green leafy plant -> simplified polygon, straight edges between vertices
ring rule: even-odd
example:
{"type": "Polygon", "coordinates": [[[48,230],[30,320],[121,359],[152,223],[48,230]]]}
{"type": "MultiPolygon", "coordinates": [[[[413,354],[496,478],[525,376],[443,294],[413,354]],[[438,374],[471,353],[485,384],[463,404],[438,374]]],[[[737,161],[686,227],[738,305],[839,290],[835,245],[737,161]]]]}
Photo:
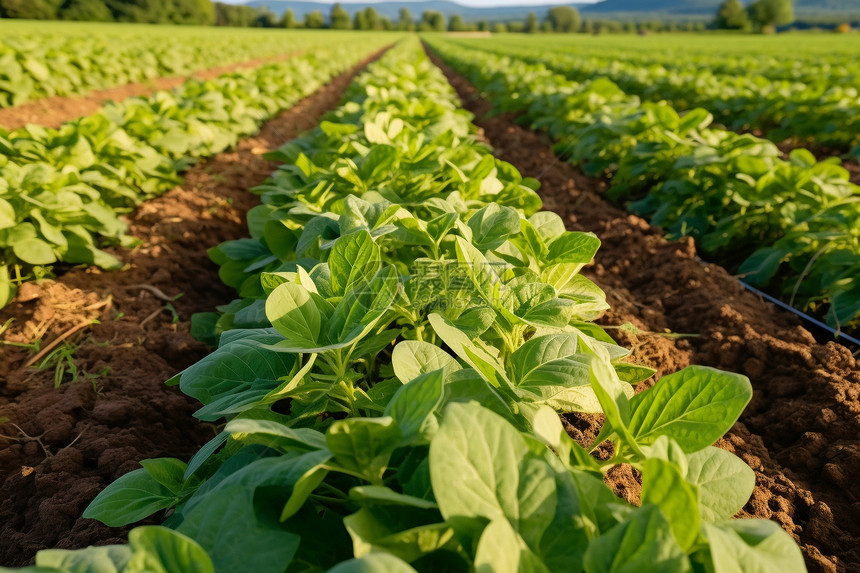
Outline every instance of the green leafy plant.
{"type": "Polygon", "coordinates": [[[664,101],[644,103],[605,78],[578,83],[556,73],[553,53],[537,53],[497,44],[455,42],[434,38],[431,45],[442,57],[488,94],[499,111],[521,111],[520,119],[535,128],[545,129],[557,142],[556,153],[582,166],[586,173],[611,177],[608,198],[629,202],[628,207],[666,229],[670,237],[694,236],[703,252],[760,286],[769,286],[799,307],[818,311],[833,327],[852,327],[860,317],[856,279],[860,253],[857,231],[860,226],[860,189],[849,181],[849,172],[834,159],[817,162],[809,151],[795,148],[784,161],[776,144],[747,134],[738,134],[711,126],[714,117],[701,107],[681,115],[664,101]]]}
{"type": "Polygon", "coordinates": [[[127,226],[121,216],[144,201],[170,189],[181,181],[180,173],[199,157],[211,156],[235,145],[240,137],[254,133],[263,121],[300,100],[361,57],[388,41],[385,37],[373,35],[361,40],[361,49],[343,44],[251,70],[232,72],[213,80],[190,80],[172,92],[158,92],[150,97],[139,97],[108,105],[96,114],[68,122],[57,130],[31,126],[9,132],[0,129],[0,308],[13,298],[22,273],[39,277],[56,263],[96,265],[111,270],[123,264],[101,248],[109,245],[132,246],[136,241],[126,234],[127,226]]]}
{"type": "Polygon", "coordinates": [[[227,242],[211,252],[224,278],[246,296],[216,315],[198,318],[198,332],[217,339],[217,350],[170,381],[203,403],[199,419],[226,422],[221,433],[187,462],[168,458],[147,460],[104,490],[84,513],[111,526],[124,526],[167,509],[166,519],[149,546],[139,543],[146,528],[132,530],[129,547],[40,554],[36,563],[50,571],[138,570],[138,558],[154,570],[181,571],[192,557],[216,571],[584,571],[753,571],[757,566],[802,572],[801,551],[776,523],[731,521],[752,493],[755,473],[739,459],[710,445],[732,426],[751,397],[751,383],[743,376],[695,366],[664,377],[637,395],[632,386],[654,371],[621,361],[628,353],[590,321],[606,306],[598,287],[576,277],[600,244],[592,234],[567,232],[558,217],[541,211],[533,187],[476,141],[468,116],[456,108],[454,92],[412,39],[388,53],[355,81],[346,102],[317,129],[277,152],[293,158],[259,190],[264,204],[249,214],[250,239],[227,242]],[[585,448],[566,435],[556,410],[602,412],[607,420],[598,438],[585,448]],[[618,499],[602,480],[606,471],[624,462],[643,474],[642,506],[618,499]],[[613,454],[605,460],[589,454],[608,440],[613,454]]]}

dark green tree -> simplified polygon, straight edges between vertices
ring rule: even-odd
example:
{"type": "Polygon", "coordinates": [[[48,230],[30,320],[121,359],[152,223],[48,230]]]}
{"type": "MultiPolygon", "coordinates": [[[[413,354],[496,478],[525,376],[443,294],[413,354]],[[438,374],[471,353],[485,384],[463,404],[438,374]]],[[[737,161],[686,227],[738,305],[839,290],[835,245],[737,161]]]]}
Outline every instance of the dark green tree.
{"type": "Polygon", "coordinates": [[[477,31],[484,32],[489,32],[490,30],[490,25],[488,21],[484,20],[480,20],[477,24],[477,31]]]}
{"type": "Polygon", "coordinates": [[[6,18],[23,19],[35,19],[39,20],[52,19],[57,18],[57,10],[55,5],[45,0],[0,0],[0,17],[6,18]]]}
{"type": "Polygon", "coordinates": [[[415,26],[413,17],[409,9],[402,6],[399,10],[397,25],[397,29],[403,31],[409,31],[414,30],[415,26]]]}
{"type": "Polygon", "coordinates": [[[537,17],[534,12],[529,12],[524,27],[524,31],[527,33],[536,33],[540,31],[540,25],[537,17]]]}
{"type": "Polygon", "coordinates": [[[336,3],[331,7],[330,18],[330,28],[344,30],[353,28],[353,24],[349,13],[340,3],[336,3]]]}
{"type": "Polygon", "coordinates": [[[725,0],[719,8],[714,23],[714,27],[718,29],[744,30],[749,28],[750,23],[746,8],[743,5],[740,0],[725,0]]]}
{"type": "Polygon", "coordinates": [[[358,11],[354,16],[352,25],[354,29],[361,30],[369,30],[369,25],[365,13],[362,11],[358,11]]]}
{"type": "Polygon", "coordinates": [[[287,8],[281,17],[279,21],[279,27],[287,29],[291,29],[296,27],[296,22],[295,15],[292,8],[287,8]]]}
{"type": "Polygon", "coordinates": [[[64,20],[91,21],[113,21],[113,15],[102,0],[67,0],[60,9],[58,16],[64,20]]]}
{"type": "Polygon", "coordinates": [[[257,16],[257,10],[249,6],[243,5],[233,5],[221,3],[215,3],[215,25],[220,26],[247,27],[252,25],[257,16]]]}
{"type": "Polygon", "coordinates": [[[253,24],[254,27],[265,28],[271,28],[278,27],[278,18],[276,14],[267,8],[261,8],[258,12],[253,24]]]}
{"type": "Polygon", "coordinates": [[[750,12],[754,20],[762,30],[775,30],[776,27],[789,24],[794,21],[794,12],[792,0],[758,0],[749,6],[750,12]]]}
{"type": "Polygon", "coordinates": [[[419,28],[425,31],[435,31],[442,32],[446,30],[446,19],[443,13],[436,11],[429,10],[423,12],[419,28]]]}
{"type": "Polygon", "coordinates": [[[461,15],[459,14],[453,14],[450,18],[448,26],[448,30],[454,32],[461,32],[466,30],[466,25],[461,15]]]}
{"type": "Polygon", "coordinates": [[[579,32],[581,25],[581,17],[579,11],[574,8],[567,6],[557,6],[549,9],[547,15],[547,20],[552,23],[553,30],[562,33],[568,33],[579,32]]]}
{"type": "Polygon", "coordinates": [[[378,30],[382,29],[380,19],[379,13],[372,6],[368,6],[362,11],[364,15],[364,19],[366,23],[366,30],[378,30]]]}
{"type": "Polygon", "coordinates": [[[169,13],[169,20],[171,23],[187,25],[210,25],[214,23],[215,17],[213,3],[209,0],[169,0],[164,7],[169,13]]]}
{"type": "Polygon", "coordinates": [[[305,28],[312,29],[321,29],[325,27],[325,21],[322,11],[316,10],[306,14],[305,19],[305,28]]]}

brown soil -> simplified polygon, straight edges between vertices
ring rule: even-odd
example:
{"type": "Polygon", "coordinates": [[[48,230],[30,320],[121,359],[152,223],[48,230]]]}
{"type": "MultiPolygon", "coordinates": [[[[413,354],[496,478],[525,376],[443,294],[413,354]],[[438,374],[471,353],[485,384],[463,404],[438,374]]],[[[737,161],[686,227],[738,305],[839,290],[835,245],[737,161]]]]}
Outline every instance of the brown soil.
{"type": "Polygon", "coordinates": [[[108,101],[121,101],[130,97],[151,95],[157,91],[169,90],[182,84],[190,78],[201,79],[212,79],[239,69],[255,68],[267,63],[286,60],[294,54],[283,54],[272,57],[255,59],[230,65],[201,70],[189,76],[157,78],[145,83],[131,83],[104,90],[95,91],[79,96],[62,97],[58,96],[29,101],[17,106],[0,109],[0,128],[12,130],[32,124],[50,128],[57,128],[68,121],[97,112],[108,101]]]}
{"type": "MultiPolygon", "coordinates": [[[[818,344],[796,317],[760,300],[720,267],[701,263],[692,240],[669,242],[647,222],[607,203],[601,196],[606,182],[588,177],[554,156],[546,138],[517,126],[508,115],[483,119],[490,107],[463,78],[442,67],[500,158],[513,163],[524,175],[539,178],[545,207],[562,215],[569,229],[594,231],[604,242],[588,274],[606,291],[611,308],[601,323],[610,327],[631,323],[643,332],[633,334],[623,330],[610,330],[620,343],[632,347],[638,360],[657,369],[657,377],[694,363],[746,374],[751,379],[756,394],[738,424],[717,444],[739,455],[756,471],[757,485],[752,498],[739,516],[774,519],[800,543],[810,571],[860,573],[860,484],[855,477],[860,469],[860,367],[848,349],[835,343],[818,344]],[[661,335],[667,332],[691,334],[688,338],[672,338],[661,335]]],[[[601,420],[567,415],[568,430],[575,439],[593,439],[601,420]]],[[[621,471],[610,480],[617,493],[634,500],[639,480],[631,471],[621,471]]]]}
{"type": "Polygon", "coordinates": [[[187,459],[216,432],[213,427],[198,423],[191,415],[200,405],[162,382],[204,356],[209,350],[189,335],[190,314],[210,310],[235,298],[235,293],[218,279],[217,267],[207,258],[206,249],[225,240],[247,236],[245,213],[259,201],[248,189],[263,182],[276,166],[260,155],[316,125],[322,113],[336,106],[351,78],[369,59],[264,125],[259,135],[243,140],[237,149],[200,163],[187,172],[183,185],[142,206],[130,218],[131,233],[143,242],[135,250],[115,252],[128,264],[121,272],[103,272],[96,269],[73,269],[55,282],[25,285],[14,302],[0,312],[0,325],[15,318],[1,339],[7,342],[31,342],[37,338],[49,344],[78,327],[69,338],[80,380],[74,384],[67,370],[59,387],[54,389],[55,368],[39,370],[24,367],[30,356],[26,348],[0,344],[0,371],[8,373],[0,383],[0,423],[0,465],[0,565],[25,566],[38,550],[52,547],[67,548],[121,542],[125,528],[112,528],[80,517],[87,504],[111,481],[137,467],[140,459],[169,456],[187,459]]]}
{"type": "Polygon", "coordinates": [[[856,160],[851,159],[843,161],[843,166],[849,171],[850,175],[850,181],[855,184],[860,186],[860,166],[856,160]]]}

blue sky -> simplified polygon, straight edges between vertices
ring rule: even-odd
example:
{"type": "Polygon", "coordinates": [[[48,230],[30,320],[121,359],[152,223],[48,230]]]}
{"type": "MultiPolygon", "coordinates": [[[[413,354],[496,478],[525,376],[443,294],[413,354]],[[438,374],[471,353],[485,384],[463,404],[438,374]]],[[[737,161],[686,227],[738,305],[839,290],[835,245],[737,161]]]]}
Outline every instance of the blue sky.
{"type": "MultiPolygon", "coordinates": [[[[575,3],[592,3],[598,0],[452,0],[458,3],[469,6],[476,7],[507,6],[520,6],[575,3]]],[[[373,4],[375,0],[340,0],[341,3],[373,4]]],[[[235,4],[240,4],[246,0],[221,0],[219,1],[235,4]]],[[[337,0],[322,0],[321,4],[332,4],[337,0]]],[[[402,0],[404,5],[408,5],[410,0],[402,0]]]]}

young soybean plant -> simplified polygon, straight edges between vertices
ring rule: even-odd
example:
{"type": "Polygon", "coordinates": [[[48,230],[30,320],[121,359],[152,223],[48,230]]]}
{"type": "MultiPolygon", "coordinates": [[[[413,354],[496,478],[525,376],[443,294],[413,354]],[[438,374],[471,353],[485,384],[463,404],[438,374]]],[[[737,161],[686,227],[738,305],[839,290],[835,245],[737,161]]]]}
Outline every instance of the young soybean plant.
{"type": "MultiPolygon", "coordinates": [[[[225,426],[238,448],[203,485],[181,478],[185,464],[171,460],[150,460],[143,471],[175,502],[190,489],[166,524],[175,529],[139,528],[132,534],[160,544],[114,549],[124,559],[151,551],[170,563],[191,567],[189,559],[207,555],[191,539],[206,548],[214,566],[203,560],[193,569],[165,570],[224,571],[244,570],[431,571],[803,571],[801,552],[776,523],[762,520],[729,520],[745,503],[755,483],[752,471],[735,456],[708,445],[731,426],[752,395],[746,378],[696,366],[661,379],[654,387],[628,400],[604,352],[593,352],[591,382],[610,420],[597,442],[610,438],[616,454],[604,463],[596,460],[565,434],[556,412],[546,405],[520,412],[495,412],[463,395],[462,388],[483,377],[432,344],[398,343],[393,366],[404,381],[380,417],[354,417],[334,422],[325,433],[308,429],[292,429],[271,420],[237,419],[225,426]],[[643,474],[642,506],[636,507],[614,496],[601,477],[615,463],[630,463],[643,474]],[[518,431],[525,417],[532,432],[518,431]]],[[[61,572],[75,552],[40,553],[40,564],[58,563],[61,572]]],[[[111,526],[123,522],[107,519],[118,500],[96,500],[93,509],[111,526]]],[[[119,559],[106,548],[92,548],[105,559],[119,559]]]]}
{"type": "Polygon", "coordinates": [[[180,388],[205,404],[196,416],[209,421],[227,420],[222,432],[187,463],[171,458],[148,460],[101,492],[84,515],[120,527],[167,509],[164,526],[133,529],[128,546],[39,553],[36,571],[298,572],[303,571],[584,571],[590,573],[622,571],[803,571],[801,552],[777,524],[758,520],[728,521],[747,501],[754,485],[754,473],[735,456],[709,446],[732,426],[751,397],[750,383],[742,376],[694,366],[664,378],[635,397],[631,385],[652,372],[621,361],[628,354],[589,321],[606,306],[601,291],[578,274],[600,244],[592,235],[567,232],[558,216],[537,212],[531,191],[468,136],[467,119],[448,103],[456,97],[414,42],[401,45],[367,71],[349,102],[334,117],[344,121],[302,141],[303,175],[276,176],[263,198],[267,208],[252,215],[252,239],[219,247],[223,273],[253,297],[217,319],[222,329],[218,350],[177,377],[180,388]],[[603,412],[607,420],[596,442],[584,450],[565,433],[555,410],[603,412]],[[643,473],[642,506],[617,498],[603,481],[604,473],[623,462],[643,473]],[[380,145],[390,183],[378,191],[345,184],[380,145]],[[608,439],[613,455],[601,461],[588,453],[608,439]],[[387,141],[373,129],[353,130],[356,122],[385,127],[387,141]],[[310,166],[311,157],[320,164],[342,162],[339,172],[310,166]],[[452,270],[448,281],[436,281],[439,269],[452,270]],[[332,133],[354,137],[335,145],[332,133]],[[405,272],[418,258],[427,263],[405,272]]]}

